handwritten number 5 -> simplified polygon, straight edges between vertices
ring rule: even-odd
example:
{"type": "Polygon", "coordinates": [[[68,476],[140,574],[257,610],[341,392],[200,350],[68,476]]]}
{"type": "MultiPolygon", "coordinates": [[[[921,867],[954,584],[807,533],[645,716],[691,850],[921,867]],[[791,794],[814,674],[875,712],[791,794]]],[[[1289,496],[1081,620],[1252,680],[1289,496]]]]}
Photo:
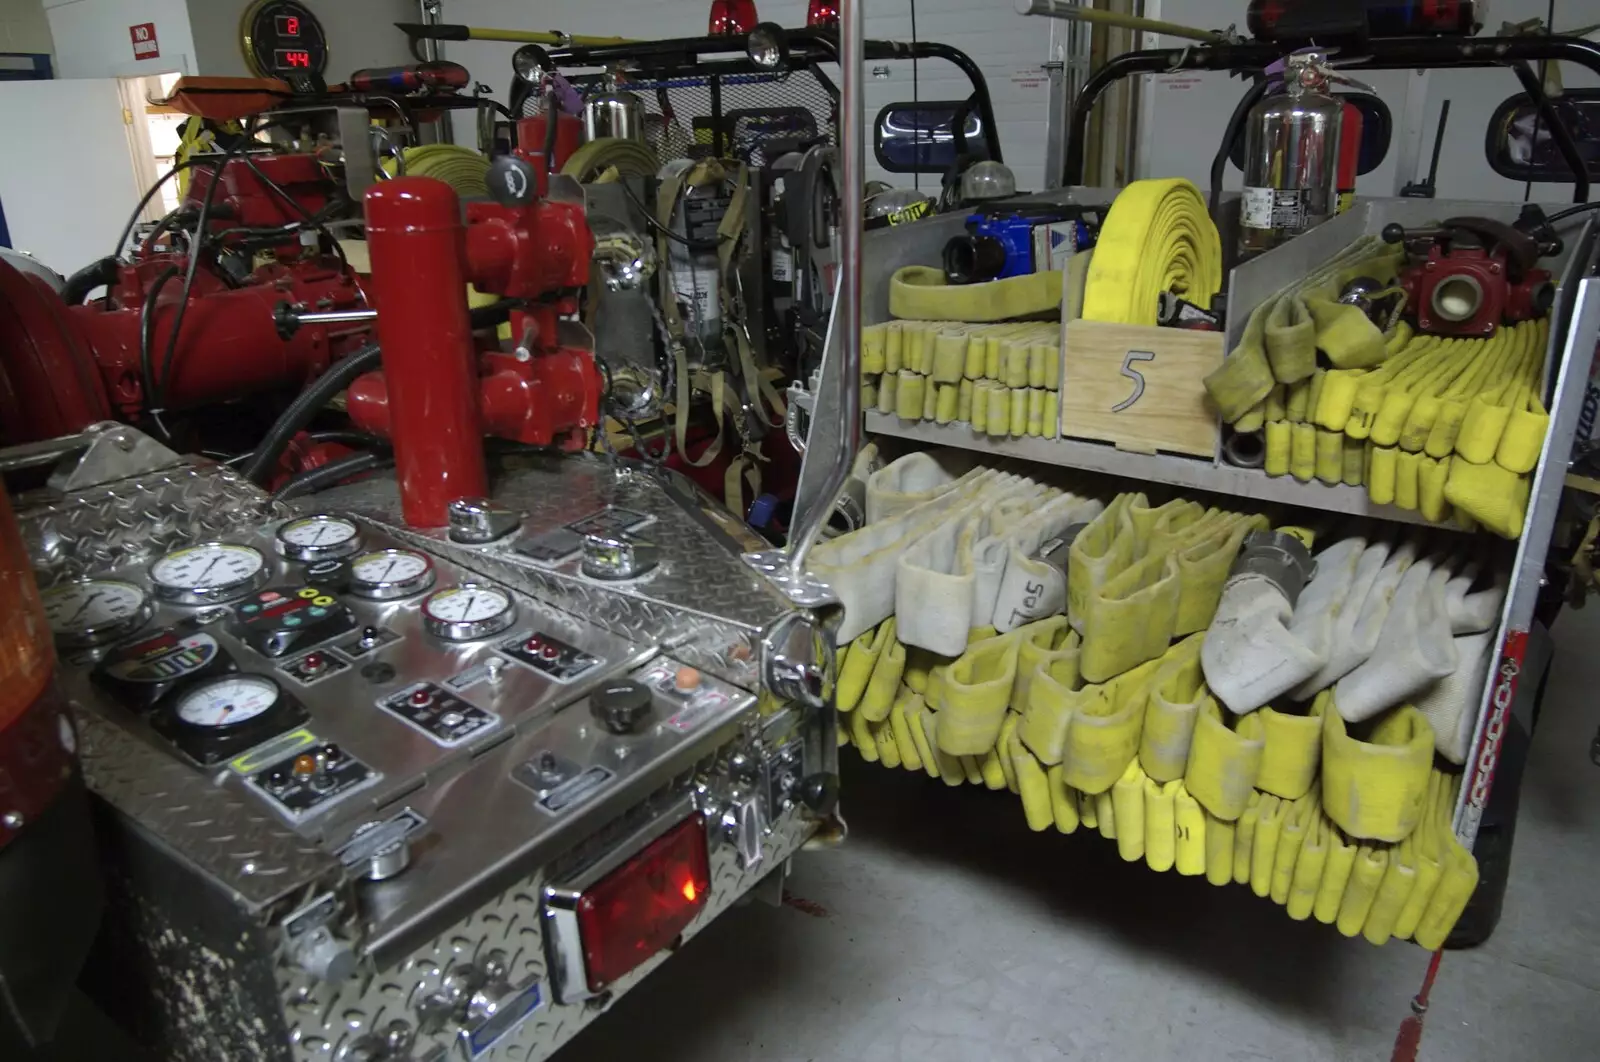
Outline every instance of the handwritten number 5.
{"type": "Polygon", "coordinates": [[[1155,352],[1135,350],[1131,350],[1126,353],[1120,372],[1133,381],[1133,390],[1128,397],[1111,408],[1111,412],[1120,412],[1134,405],[1143,394],[1146,386],[1145,378],[1139,370],[1133,367],[1134,362],[1151,362],[1156,358],[1155,352]]]}

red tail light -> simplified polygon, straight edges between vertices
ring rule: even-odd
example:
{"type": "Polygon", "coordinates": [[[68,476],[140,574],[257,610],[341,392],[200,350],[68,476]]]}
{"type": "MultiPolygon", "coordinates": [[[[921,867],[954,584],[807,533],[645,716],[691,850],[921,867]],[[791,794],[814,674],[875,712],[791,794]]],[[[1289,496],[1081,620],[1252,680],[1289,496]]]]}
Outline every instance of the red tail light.
{"type": "Polygon", "coordinates": [[[5,491],[0,488],[0,732],[22,714],[44,691],[53,669],[54,657],[51,633],[43,611],[31,566],[5,491]]]}
{"type": "Polygon", "coordinates": [[[748,34],[755,26],[759,20],[754,0],[713,0],[710,9],[708,36],[748,34]]]}
{"type": "Polygon", "coordinates": [[[838,0],[809,0],[807,16],[807,26],[813,28],[838,28],[840,16],[838,0]]]}
{"type": "Polygon", "coordinates": [[[709,863],[704,820],[697,811],[656,838],[631,858],[592,882],[580,880],[571,887],[546,889],[548,925],[551,931],[551,956],[560,997],[565,1002],[601,991],[671,944],[705,906],[710,888],[709,863]]]}

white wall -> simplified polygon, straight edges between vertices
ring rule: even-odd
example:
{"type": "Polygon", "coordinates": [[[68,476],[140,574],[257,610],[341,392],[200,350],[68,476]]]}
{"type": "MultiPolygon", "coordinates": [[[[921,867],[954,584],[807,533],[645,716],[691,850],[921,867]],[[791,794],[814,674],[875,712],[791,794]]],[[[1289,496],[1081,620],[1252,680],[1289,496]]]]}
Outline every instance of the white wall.
{"type": "MultiPolygon", "coordinates": [[[[1047,89],[1040,67],[1048,60],[1052,22],[1015,15],[1012,0],[916,0],[917,39],[942,42],[967,51],[985,72],[999,127],[1003,153],[1023,188],[1043,188],[1047,89]]],[[[524,0],[445,0],[445,21],[480,26],[521,29],[557,29],[576,34],[629,36],[642,39],[699,36],[706,32],[710,0],[618,0],[600,7],[591,0],[544,0],[535,7],[524,0]]],[[[502,100],[510,79],[514,45],[479,41],[445,44],[446,57],[469,67],[475,80],[492,85],[502,100]]],[[[869,124],[884,104],[914,98],[911,62],[870,63],[888,75],[867,77],[866,110],[869,124]]],[[[911,0],[866,0],[865,29],[869,38],[911,40],[911,0]]],[[[966,77],[946,61],[933,60],[917,63],[918,98],[929,100],[966,98],[970,91],[966,77]]],[[[805,26],[805,0],[756,0],[761,18],[789,27],[805,26]]],[[[869,157],[868,177],[909,186],[912,176],[883,173],[869,157]]],[[[458,117],[458,141],[472,144],[471,127],[458,117]]],[[[937,178],[924,176],[921,185],[937,189],[937,178]]]]}
{"type": "MultiPolygon", "coordinates": [[[[1485,130],[1496,105],[1521,89],[1510,70],[1485,69],[1429,72],[1383,71],[1352,74],[1376,88],[1393,113],[1394,139],[1383,165],[1357,182],[1360,194],[1394,196],[1402,183],[1426,176],[1442,101],[1451,99],[1451,112],[1440,160],[1437,193],[1442,198],[1522,201],[1525,185],[1502,178],[1490,169],[1484,153],[1485,130]],[[1408,94],[1415,93],[1420,119],[1409,133],[1419,161],[1415,172],[1399,172],[1408,94]]],[[[1209,185],[1209,167],[1232,109],[1244,91],[1245,83],[1221,73],[1186,73],[1147,75],[1137,170],[1140,176],[1186,176],[1204,188],[1209,185]]],[[[1244,4],[1238,0],[1147,0],[1150,16],[1205,28],[1223,28],[1234,23],[1243,32],[1244,4]]],[[[1547,16],[1547,0],[1494,0],[1484,34],[1494,33],[1502,22],[1547,16]]],[[[1554,27],[1559,30],[1600,22],[1600,0],[1555,0],[1554,27]]],[[[1556,202],[1570,197],[1571,185],[1535,185],[1533,199],[1556,202]]],[[[1580,68],[1562,66],[1567,87],[1593,86],[1597,79],[1580,68]]],[[[1229,165],[1224,187],[1239,189],[1242,174],[1229,165]]],[[[1148,43],[1148,47],[1182,47],[1184,41],[1162,37],[1148,43]]]]}
{"type": "MultiPolygon", "coordinates": [[[[306,0],[306,6],[316,14],[328,39],[329,55],[326,77],[329,82],[341,81],[353,71],[365,67],[397,65],[414,61],[408,49],[406,36],[392,25],[397,21],[420,22],[417,0],[306,0]]],[[[200,73],[215,76],[253,76],[245,61],[241,37],[242,16],[253,0],[188,0],[188,12],[200,73]]],[[[447,20],[456,21],[455,3],[446,0],[447,20]]]]}
{"type": "Polygon", "coordinates": [[[55,46],[57,76],[61,78],[99,78],[157,74],[174,71],[195,73],[194,50],[185,0],[43,0],[55,46]],[[154,22],[160,54],[156,59],[135,60],[129,27],[154,22]]]}
{"type": "Polygon", "coordinates": [[[48,20],[41,0],[5,0],[0,5],[0,52],[52,53],[54,49],[48,20]]]}
{"type": "Polygon", "coordinates": [[[68,274],[113,251],[112,245],[138,199],[116,80],[104,79],[0,82],[0,143],[19,145],[59,144],[63,130],[71,130],[71,151],[39,150],[0,152],[0,200],[4,205],[14,247],[29,252],[59,273],[68,274]]]}

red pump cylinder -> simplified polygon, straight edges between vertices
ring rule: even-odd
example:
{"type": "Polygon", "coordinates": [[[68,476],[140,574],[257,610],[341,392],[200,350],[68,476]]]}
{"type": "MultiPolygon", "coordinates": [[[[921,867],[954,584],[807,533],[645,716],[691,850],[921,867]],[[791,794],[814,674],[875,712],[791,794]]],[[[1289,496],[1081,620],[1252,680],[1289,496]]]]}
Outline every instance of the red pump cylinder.
{"type": "Polygon", "coordinates": [[[458,197],[448,185],[428,178],[404,177],[374,185],[365,196],[366,229],[372,263],[371,293],[379,309],[377,328],[387,390],[388,424],[394,449],[404,517],[414,527],[444,526],[450,500],[487,494],[476,361],[464,292],[467,281],[463,269],[465,232],[458,197]]]}

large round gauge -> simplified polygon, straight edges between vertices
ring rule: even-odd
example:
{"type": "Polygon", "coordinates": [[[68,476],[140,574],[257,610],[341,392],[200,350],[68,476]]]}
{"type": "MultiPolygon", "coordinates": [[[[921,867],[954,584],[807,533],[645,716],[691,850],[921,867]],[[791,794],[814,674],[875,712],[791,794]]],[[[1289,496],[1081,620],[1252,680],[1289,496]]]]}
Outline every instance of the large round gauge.
{"type": "Polygon", "coordinates": [[[269,576],[265,560],[259,551],[247,546],[217,542],[208,542],[168,552],[150,566],[149,575],[157,598],[174,604],[198,606],[232,600],[261,587],[269,576]]]}
{"type": "Polygon", "coordinates": [[[432,634],[448,641],[465,641],[489,637],[506,629],[514,622],[516,614],[514,603],[508,593],[492,586],[469,582],[433,593],[423,603],[424,626],[432,634]]]}
{"type": "Polygon", "coordinates": [[[414,595],[431,587],[434,581],[434,571],[432,563],[428,557],[418,552],[402,549],[385,549],[362,554],[351,561],[349,589],[355,595],[374,600],[392,600],[414,595]]]}
{"type": "Polygon", "coordinates": [[[175,708],[177,718],[188,726],[210,731],[236,726],[257,718],[276,706],[281,695],[278,686],[272,679],[260,675],[236,674],[218,678],[196,685],[180,697],[175,708]]]}
{"type": "Polygon", "coordinates": [[[279,78],[299,73],[322,75],[327,67],[328,53],[326,37],[320,21],[305,5],[295,0],[257,0],[245,12],[242,25],[243,51],[248,64],[257,76],[279,78]]]}
{"type": "Polygon", "coordinates": [[[306,562],[346,556],[356,551],[360,544],[360,528],[354,521],[344,517],[322,514],[318,514],[288,521],[279,528],[277,534],[277,546],[282,555],[292,560],[306,562]]]}
{"type": "Polygon", "coordinates": [[[132,633],[142,627],[151,615],[151,606],[148,597],[140,587],[124,581],[87,579],[62,584],[45,591],[42,596],[47,618],[57,639],[65,645],[78,646],[101,645],[132,633]]]}

